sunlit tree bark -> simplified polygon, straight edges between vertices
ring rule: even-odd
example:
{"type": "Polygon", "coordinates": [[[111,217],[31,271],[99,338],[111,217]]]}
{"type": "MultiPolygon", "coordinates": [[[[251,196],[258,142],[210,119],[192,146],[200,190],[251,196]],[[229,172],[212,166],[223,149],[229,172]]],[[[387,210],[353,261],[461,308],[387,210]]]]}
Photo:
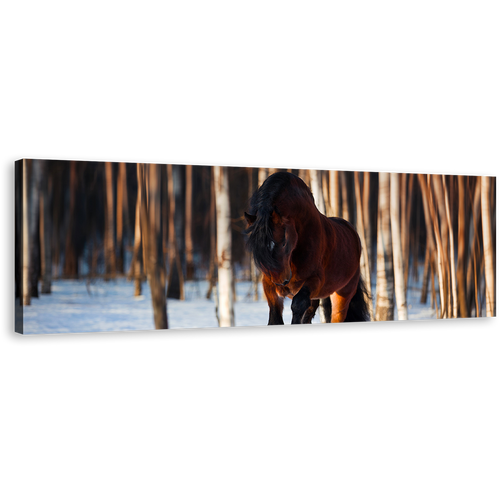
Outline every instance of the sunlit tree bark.
{"type": "Polygon", "coordinates": [[[105,162],[105,185],[106,201],[105,248],[105,280],[115,276],[116,271],[116,261],[115,242],[114,238],[115,232],[114,203],[112,162],[105,162]]]}
{"type": "Polygon", "coordinates": [[[458,244],[457,267],[457,288],[458,294],[459,316],[463,318],[471,315],[467,303],[466,272],[465,266],[466,260],[466,247],[467,243],[466,234],[466,203],[467,203],[465,187],[465,177],[461,175],[457,176],[458,184],[458,244]]]}
{"type": "Polygon", "coordinates": [[[328,216],[338,217],[341,215],[340,204],[340,194],[339,177],[339,173],[336,169],[329,172],[330,179],[330,197],[330,212],[328,216]]]}
{"type": "Polygon", "coordinates": [[[491,218],[490,214],[491,210],[490,201],[491,179],[486,176],[481,176],[481,211],[482,219],[483,241],[485,268],[486,298],[486,315],[489,317],[494,317],[496,313],[495,292],[495,283],[494,254],[493,241],[491,225],[491,218]]]}
{"type": "Polygon", "coordinates": [[[310,176],[311,190],[317,207],[319,211],[323,214],[325,214],[325,204],[323,195],[322,180],[322,171],[317,170],[313,169],[314,170],[310,170],[310,176]]]}
{"type": "MultiPolygon", "coordinates": [[[[366,234],[361,196],[360,179],[362,172],[355,172],[355,194],[357,206],[357,229],[360,237],[362,249],[361,259],[360,263],[361,271],[368,289],[371,293],[371,278],[370,265],[368,251],[368,246],[366,234]]],[[[373,305],[371,300],[369,300],[368,307],[370,318],[370,320],[373,320],[373,305]]]]}
{"type": "Polygon", "coordinates": [[[404,278],[403,260],[401,239],[400,196],[399,175],[396,173],[390,173],[390,204],[391,230],[394,265],[394,273],[395,291],[398,314],[398,320],[408,320],[405,283],[404,278]]]}
{"type": "Polygon", "coordinates": [[[227,327],[235,325],[232,287],[233,279],[233,272],[231,262],[231,223],[228,176],[227,167],[214,166],[214,173],[215,197],[217,215],[217,252],[218,274],[219,300],[219,323],[221,327],[227,327]]]}
{"type": "Polygon", "coordinates": [[[451,220],[450,205],[449,200],[448,189],[446,183],[446,179],[444,175],[442,175],[443,193],[444,191],[445,204],[447,223],[449,231],[449,267],[451,280],[452,310],[452,318],[458,318],[458,302],[456,280],[455,260],[454,243],[454,237],[453,228],[451,220]]]}
{"type": "Polygon", "coordinates": [[[393,265],[392,247],[390,221],[390,173],[379,173],[379,195],[378,214],[377,237],[377,272],[376,295],[376,307],[375,320],[378,321],[394,320],[394,288],[393,265]]]}
{"type": "MultiPolygon", "coordinates": [[[[134,278],[134,296],[140,296],[142,293],[142,277],[141,273],[142,251],[141,219],[142,188],[140,190],[138,186],[136,206],[134,230],[134,246],[132,260],[129,274],[129,278],[134,278]]],[[[138,181],[141,176],[141,171],[142,172],[140,164],[137,164],[137,175],[138,181]]]]}

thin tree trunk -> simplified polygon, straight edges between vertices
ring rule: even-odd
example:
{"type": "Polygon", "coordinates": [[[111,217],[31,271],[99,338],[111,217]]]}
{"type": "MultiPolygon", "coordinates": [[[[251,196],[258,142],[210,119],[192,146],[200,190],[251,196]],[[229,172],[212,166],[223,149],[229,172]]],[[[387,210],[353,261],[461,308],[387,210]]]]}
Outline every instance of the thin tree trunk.
{"type": "Polygon", "coordinates": [[[40,192],[42,173],[43,162],[40,160],[32,160],[30,190],[30,203],[29,205],[30,217],[30,298],[39,297],[38,284],[40,277],[40,224],[40,192]]]}
{"type": "Polygon", "coordinates": [[[52,222],[50,214],[50,204],[52,196],[52,176],[47,164],[43,164],[42,183],[40,195],[40,230],[41,266],[41,276],[42,280],[41,291],[42,294],[51,294],[52,270],[52,222]]]}
{"type": "Polygon", "coordinates": [[[479,250],[480,240],[479,236],[481,227],[481,182],[479,177],[475,181],[474,195],[471,212],[472,216],[470,222],[472,230],[471,241],[471,257],[469,260],[467,272],[467,297],[469,309],[472,309],[474,299],[476,299],[476,318],[478,313],[477,298],[478,290],[476,276],[477,278],[477,254],[479,250]]]}
{"type": "Polygon", "coordinates": [[[340,198],[339,173],[337,170],[329,171],[330,181],[330,211],[329,216],[339,217],[341,212],[340,209],[340,198]]]}
{"type": "Polygon", "coordinates": [[[29,235],[29,212],[28,189],[28,169],[27,160],[23,160],[22,167],[22,248],[22,305],[30,305],[31,301],[29,281],[30,256],[29,247],[30,240],[29,235]]]}
{"type": "Polygon", "coordinates": [[[466,225],[466,207],[465,184],[465,177],[460,175],[457,177],[458,181],[458,244],[457,267],[457,284],[458,294],[459,316],[465,318],[470,316],[470,312],[468,308],[467,301],[466,274],[465,264],[466,260],[466,233],[465,229],[466,225]]]}
{"type": "MultiPolygon", "coordinates": [[[[250,254],[250,275],[252,284],[253,298],[254,302],[259,300],[259,272],[252,256],[250,254]]],[[[248,170],[249,189],[248,198],[250,199],[253,194],[254,190],[254,184],[253,179],[254,169],[250,168],[248,170]]]]}
{"type": "Polygon", "coordinates": [[[486,317],[494,317],[496,313],[495,292],[495,272],[493,258],[494,260],[494,253],[490,214],[492,209],[490,202],[491,178],[486,176],[481,176],[481,208],[482,220],[484,257],[485,267],[486,302],[486,317]]]}
{"type": "Polygon", "coordinates": [[[218,273],[219,295],[219,321],[221,327],[235,326],[232,289],[233,275],[231,261],[231,221],[229,191],[228,172],[226,167],[214,166],[215,199],[217,212],[217,253],[218,273]]]}
{"type": "Polygon", "coordinates": [[[161,225],[161,166],[152,164],[147,166],[141,165],[139,169],[138,184],[142,193],[141,208],[141,224],[143,235],[146,245],[148,280],[151,292],[155,329],[168,329],[167,308],[165,290],[165,277],[161,247],[162,246],[161,225]],[[146,204],[146,183],[148,186],[148,201],[146,204]]]}
{"type": "MultiPolygon", "coordinates": [[[[430,186],[431,175],[428,174],[427,179],[426,193],[428,201],[430,219],[434,230],[434,234],[437,245],[437,254],[438,278],[440,293],[440,314],[441,318],[447,317],[448,307],[448,298],[445,289],[445,282],[446,278],[445,263],[444,250],[439,229],[437,214],[435,208],[430,186]]],[[[437,204],[441,202],[438,197],[437,204]]]]}
{"type": "MultiPolygon", "coordinates": [[[[370,200],[371,178],[370,172],[364,172],[363,175],[362,208],[363,221],[365,229],[365,238],[367,250],[369,264],[373,262],[372,257],[372,249],[373,251],[372,238],[373,234],[370,213],[372,211],[372,207],[370,205],[370,200]]],[[[370,271],[373,266],[369,265],[370,271]]],[[[371,287],[370,290],[371,293],[371,287]]]]}
{"type": "Polygon", "coordinates": [[[323,214],[325,214],[325,204],[323,195],[322,182],[322,171],[317,170],[313,169],[314,170],[310,170],[310,176],[311,190],[317,207],[319,211],[323,214]]]}
{"type": "Polygon", "coordinates": [[[395,291],[398,314],[398,320],[407,320],[408,318],[405,283],[404,278],[403,259],[401,239],[400,197],[399,174],[395,173],[390,173],[390,203],[391,231],[393,250],[395,291]]]}
{"type": "MultiPolygon", "coordinates": [[[[357,230],[361,240],[362,252],[360,265],[363,276],[371,294],[371,275],[369,262],[368,247],[364,222],[363,210],[361,198],[360,179],[362,172],[355,172],[355,194],[357,205],[357,230]]],[[[373,320],[373,305],[371,299],[368,305],[370,320],[373,320]]]]}
{"type": "Polygon", "coordinates": [[[445,177],[446,176],[442,175],[442,180],[445,202],[445,207],[446,211],[447,221],[449,232],[449,256],[451,280],[452,304],[452,317],[457,319],[458,315],[458,302],[456,280],[455,264],[454,245],[454,239],[453,228],[451,220],[450,206],[447,186],[445,177]]]}
{"type": "Polygon", "coordinates": [[[68,221],[66,231],[66,237],[64,259],[64,275],[67,277],[77,277],[79,273],[78,259],[76,253],[76,213],[76,205],[78,190],[78,185],[77,166],[75,161],[72,161],[70,165],[70,187],[69,204],[68,221]]]}
{"type": "Polygon", "coordinates": [[[124,232],[124,203],[126,188],[126,167],[124,163],[120,163],[118,168],[117,189],[116,212],[116,239],[117,253],[116,266],[117,272],[123,274],[124,270],[124,240],[123,236],[124,232]]]}
{"type": "Polygon", "coordinates": [[[269,175],[269,172],[267,168],[259,168],[258,175],[258,187],[262,186],[262,185],[269,175]]]}
{"type": "MultiPolygon", "coordinates": [[[[219,322],[218,309],[218,299],[216,291],[217,275],[217,225],[217,214],[215,198],[216,194],[215,193],[214,170],[213,168],[210,175],[210,219],[209,217],[210,225],[210,262],[208,278],[209,286],[207,291],[206,298],[209,300],[213,292],[216,308],[216,317],[219,322]]],[[[260,176],[260,169],[259,174],[260,176]]]]}
{"type": "Polygon", "coordinates": [[[193,248],[192,227],[193,226],[192,219],[192,200],[193,178],[192,165],[186,165],[186,187],[185,210],[185,218],[186,222],[185,233],[186,266],[186,276],[187,280],[192,280],[194,276],[193,248]]]}
{"type": "MultiPolygon", "coordinates": [[[[142,254],[141,256],[142,249],[141,218],[142,189],[139,184],[138,184],[137,198],[135,216],[135,223],[134,246],[132,261],[130,269],[129,277],[134,279],[134,296],[140,296],[142,293],[142,281],[141,270],[142,254]]],[[[141,175],[141,168],[140,164],[137,164],[137,176],[138,182],[141,175]]]]}
{"type": "Polygon", "coordinates": [[[113,183],[112,162],[105,162],[105,187],[106,199],[105,250],[105,280],[115,276],[116,270],[116,254],[114,240],[115,229],[114,206],[113,183]]]}
{"type": "Polygon", "coordinates": [[[175,196],[173,174],[173,167],[170,163],[167,167],[168,192],[169,206],[169,234],[168,238],[169,256],[169,272],[167,292],[167,298],[171,298],[180,300],[184,300],[184,282],[177,242],[177,237],[175,227],[175,196]]]}
{"type": "Polygon", "coordinates": [[[376,307],[375,320],[378,321],[394,320],[394,286],[392,248],[390,221],[390,173],[379,173],[379,193],[378,216],[377,239],[377,273],[376,296],[376,307]]]}

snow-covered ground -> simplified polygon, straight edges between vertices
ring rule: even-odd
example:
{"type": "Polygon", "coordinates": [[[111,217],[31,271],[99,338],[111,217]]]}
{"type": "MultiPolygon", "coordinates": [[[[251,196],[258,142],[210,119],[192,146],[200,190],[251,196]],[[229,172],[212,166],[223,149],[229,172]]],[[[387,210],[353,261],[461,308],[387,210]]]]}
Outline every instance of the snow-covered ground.
{"type": "MultiPolygon", "coordinates": [[[[88,284],[86,280],[59,280],[53,282],[52,293],[32,300],[32,305],[24,307],[24,334],[50,333],[119,331],[130,330],[149,330],[154,328],[150,291],[148,284],[143,283],[143,295],[135,299],[133,293],[133,283],[121,278],[112,281],[94,280],[88,284]]],[[[203,281],[185,283],[185,301],[168,300],[167,309],[170,328],[209,328],[218,326],[213,299],[206,300],[207,283],[203,281]]],[[[235,316],[236,326],[254,326],[267,325],[268,317],[268,307],[260,289],[260,301],[253,301],[251,291],[251,282],[237,282],[236,291],[235,316]]],[[[408,294],[409,320],[436,318],[435,313],[429,303],[425,305],[420,304],[420,289],[417,284],[410,283],[408,294]]],[[[291,300],[285,299],[284,323],[291,323],[291,300]]],[[[319,323],[319,313],[312,322],[319,323]]],[[[397,319],[397,309],[395,315],[397,319]]]]}

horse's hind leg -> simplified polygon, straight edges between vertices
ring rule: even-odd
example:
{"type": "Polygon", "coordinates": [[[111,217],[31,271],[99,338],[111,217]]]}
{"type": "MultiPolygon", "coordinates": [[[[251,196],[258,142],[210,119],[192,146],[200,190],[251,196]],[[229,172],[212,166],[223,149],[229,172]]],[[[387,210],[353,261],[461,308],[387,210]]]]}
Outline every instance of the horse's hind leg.
{"type": "Polygon", "coordinates": [[[345,321],[351,300],[355,295],[359,278],[359,274],[358,272],[345,287],[335,292],[330,296],[332,309],[331,316],[331,323],[343,322],[345,321]]]}
{"type": "Polygon", "coordinates": [[[312,301],[311,299],[311,304],[306,310],[303,315],[301,323],[304,324],[310,324],[320,304],[320,300],[318,299],[313,299],[312,301]]]}
{"type": "Polygon", "coordinates": [[[320,304],[319,308],[320,318],[322,323],[330,323],[331,321],[332,308],[331,303],[330,297],[327,297],[323,299],[320,299],[320,304]]]}

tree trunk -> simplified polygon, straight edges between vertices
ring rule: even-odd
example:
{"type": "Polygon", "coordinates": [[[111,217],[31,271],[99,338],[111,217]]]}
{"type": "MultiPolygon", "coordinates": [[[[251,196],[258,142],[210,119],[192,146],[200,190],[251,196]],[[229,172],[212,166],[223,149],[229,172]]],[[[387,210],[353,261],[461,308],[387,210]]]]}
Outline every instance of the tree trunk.
{"type": "MultiPolygon", "coordinates": [[[[373,237],[372,224],[370,215],[372,208],[370,205],[370,200],[371,178],[370,172],[364,172],[363,176],[362,208],[363,222],[365,230],[365,237],[369,266],[371,271],[372,267],[373,262],[372,257],[373,244],[372,246],[373,237]]],[[[371,287],[370,290],[371,293],[371,287]]]]}
{"type": "Polygon", "coordinates": [[[399,173],[390,173],[390,204],[391,230],[394,264],[394,273],[395,291],[398,314],[398,320],[407,320],[408,318],[405,283],[404,278],[403,259],[401,237],[400,199],[399,173]]]}
{"type": "MultiPolygon", "coordinates": [[[[440,317],[444,318],[448,316],[448,297],[446,289],[446,271],[445,254],[440,232],[438,218],[430,186],[432,175],[428,174],[427,177],[427,185],[424,185],[428,203],[430,220],[433,227],[437,250],[437,262],[438,278],[440,293],[440,317]]],[[[437,198],[436,202],[439,206],[442,201],[439,189],[435,189],[434,194],[437,198]]],[[[441,228],[445,224],[441,220],[441,228]]]]}
{"type": "Polygon", "coordinates": [[[64,260],[64,269],[63,273],[66,277],[75,278],[79,275],[79,269],[76,248],[76,227],[77,223],[76,218],[76,205],[79,187],[78,184],[78,175],[76,162],[72,161],[70,164],[70,174],[69,187],[70,191],[69,196],[69,208],[67,221],[64,260]]]}
{"type": "Polygon", "coordinates": [[[168,329],[166,296],[165,291],[165,277],[161,247],[162,247],[161,222],[161,166],[152,164],[147,166],[141,165],[138,169],[138,184],[141,191],[141,223],[146,249],[148,280],[151,292],[155,329],[168,329]],[[149,196],[146,204],[146,184],[149,196]]]}
{"type": "Polygon", "coordinates": [[[223,327],[235,326],[232,289],[233,275],[231,261],[231,221],[228,174],[227,167],[214,166],[215,197],[217,216],[217,252],[218,274],[219,296],[219,325],[223,327]]]}
{"type": "Polygon", "coordinates": [[[454,239],[453,228],[451,218],[448,190],[446,183],[446,179],[444,175],[442,175],[442,180],[445,202],[445,206],[447,219],[447,223],[449,231],[449,264],[451,282],[452,302],[452,318],[458,318],[458,302],[456,280],[455,264],[454,239]]]}
{"type": "Polygon", "coordinates": [[[390,173],[379,173],[379,195],[378,212],[377,235],[377,273],[376,296],[376,311],[375,320],[378,321],[394,320],[394,283],[391,232],[390,223],[390,173]]]}
{"type": "Polygon", "coordinates": [[[459,316],[465,318],[470,316],[470,311],[467,304],[466,271],[465,265],[466,261],[466,207],[465,184],[465,177],[461,175],[457,176],[458,182],[458,244],[457,267],[457,282],[458,296],[459,316]]]}
{"type": "MultiPolygon", "coordinates": [[[[135,223],[134,246],[132,261],[129,274],[129,278],[134,278],[134,296],[140,296],[142,293],[142,275],[141,271],[142,253],[141,217],[142,192],[141,185],[138,185],[137,198],[135,216],[135,223]]],[[[141,169],[140,164],[137,164],[137,176],[138,182],[141,175],[141,169]]]]}
{"type": "Polygon", "coordinates": [[[323,214],[325,214],[325,204],[323,195],[322,182],[322,171],[312,169],[310,173],[311,190],[317,207],[319,211],[323,214]]]}
{"type": "MultiPolygon", "coordinates": [[[[362,252],[360,266],[362,275],[364,276],[365,282],[371,295],[371,276],[368,252],[368,246],[365,229],[362,203],[361,199],[360,178],[363,172],[355,172],[355,193],[357,205],[357,230],[361,240],[362,252]]],[[[373,305],[371,299],[368,305],[370,320],[373,320],[373,305]]]]}
{"type": "Polygon", "coordinates": [[[476,279],[478,270],[477,253],[479,252],[480,238],[479,239],[481,224],[481,180],[479,176],[475,181],[474,195],[472,203],[471,217],[470,221],[471,229],[470,233],[471,245],[471,256],[469,259],[467,273],[467,298],[469,310],[472,310],[472,306],[475,298],[476,306],[476,318],[478,313],[477,298],[478,292],[477,281],[476,279]]]}
{"type": "Polygon", "coordinates": [[[169,233],[168,240],[169,270],[169,274],[167,292],[167,298],[171,298],[179,300],[184,300],[184,283],[178,248],[175,224],[175,196],[173,174],[173,167],[170,163],[167,167],[168,194],[169,208],[169,233]]]}
{"type": "Polygon", "coordinates": [[[208,280],[209,285],[206,296],[209,300],[213,293],[216,306],[216,317],[219,322],[218,309],[218,299],[216,291],[217,275],[217,214],[215,198],[216,194],[215,195],[214,169],[212,168],[210,175],[210,215],[209,219],[210,227],[210,254],[208,280]]]}
{"type": "Polygon", "coordinates": [[[114,206],[113,183],[112,162],[105,162],[105,185],[106,201],[105,248],[105,280],[115,276],[116,270],[116,255],[114,239],[115,229],[114,206]]]}
{"type": "Polygon", "coordinates": [[[29,247],[30,240],[29,235],[29,211],[28,188],[28,169],[27,160],[23,160],[22,169],[22,248],[22,305],[31,305],[31,299],[29,281],[30,256],[29,247]]]}
{"type": "Polygon", "coordinates": [[[192,228],[193,224],[192,219],[192,207],[193,201],[192,197],[193,183],[193,178],[192,165],[186,165],[186,186],[185,209],[185,239],[186,261],[186,276],[187,280],[192,280],[194,277],[193,247],[192,228]]]}
{"type": "Polygon", "coordinates": [[[123,274],[124,272],[124,214],[126,186],[126,167],[125,163],[120,163],[118,168],[117,189],[116,212],[116,244],[117,250],[116,269],[118,273],[123,274]]]}
{"type": "Polygon", "coordinates": [[[487,317],[494,317],[496,313],[495,292],[495,283],[494,254],[493,241],[491,225],[491,218],[490,214],[492,209],[490,205],[490,200],[491,180],[489,176],[481,176],[481,207],[482,221],[485,268],[486,300],[486,313],[487,317]]]}
{"type": "Polygon", "coordinates": [[[330,212],[328,216],[336,217],[340,217],[340,194],[339,177],[339,173],[336,169],[329,172],[330,179],[330,212]]]}
{"type": "MultiPolygon", "coordinates": [[[[260,274],[254,261],[253,256],[250,255],[250,276],[252,284],[252,294],[254,302],[259,300],[259,282],[260,274]]],[[[254,178],[253,176],[254,172],[254,168],[249,168],[248,171],[249,189],[248,198],[250,199],[253,194],[255,188],[254,185],[254,178]]]]}
{"type": "Polygon", "coordinates": [[[44,162],[41,182],[40,197],[40,233],[41,265],[41,276],[42,280],[41,291],[42,294],[51,294],[52,270],[52,224],[50,207],[52,196],[52,177],[51,172],[46,163],[44,162]]]}
{"type": "Polygon", "coordinates": [[[40,191],[42,175],[43,160],[33,160],[31,169],[29,214],[30,220],[29,222],[30,226],[30,293],[31,298],[35,297],[39,298],[38,285],[40,277],[40,258],[41,254],[40,245],[40,191]]]}

